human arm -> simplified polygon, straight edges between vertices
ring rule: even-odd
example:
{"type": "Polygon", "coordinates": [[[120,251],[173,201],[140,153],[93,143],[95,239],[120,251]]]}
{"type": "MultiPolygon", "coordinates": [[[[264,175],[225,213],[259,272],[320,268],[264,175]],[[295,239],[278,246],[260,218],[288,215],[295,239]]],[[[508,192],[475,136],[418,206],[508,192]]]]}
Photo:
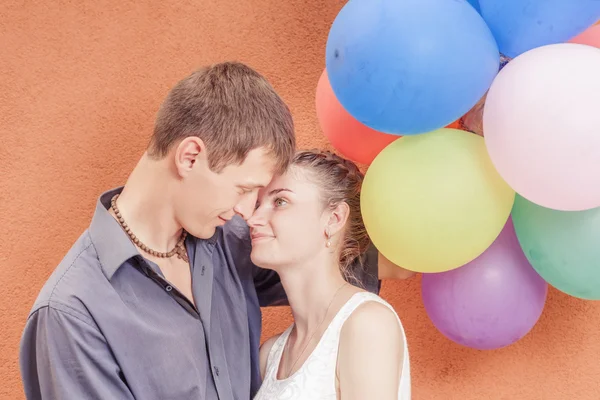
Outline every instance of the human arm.
{"type": "Polygon", "coordinates": [[[341,331],[339,348],[337,369],[341,399],[346,400],[370,399],[387,400],[397,400],[398,396],[400,377],[404,356],[404,336],[396,316],[391,309],[380,303],[374,302],[367,302],[358,307],[345,323],[341,331]]]}
{"type": "Polygon", "coordinates": [[[111,399],[133,400],[133,396],[120,373],[120,369],[100,331],[91,318],[67,306],[58,304],[39,308],[28,318],[22,338],[20,349],[20,369],[27,400],[63,400],[76,399],[107,400],[111,399]]]}
{"type": "Polygon", "coordinates": [[[416,272],[408,270],[398,266],[384,256],[380,253],[378,253],[378,273],[379,279],[393,279],[402,280],[410,278],[417,274],[416,272]]]}

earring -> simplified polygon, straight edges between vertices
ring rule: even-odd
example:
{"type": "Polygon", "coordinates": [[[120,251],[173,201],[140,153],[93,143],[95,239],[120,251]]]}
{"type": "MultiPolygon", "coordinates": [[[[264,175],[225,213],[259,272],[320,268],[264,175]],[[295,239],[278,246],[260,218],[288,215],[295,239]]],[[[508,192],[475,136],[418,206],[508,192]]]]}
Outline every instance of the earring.
{"type": "Polygon", "coordinates": [[[325,233],[325,234],[327,238],[326,247],[329,248],[331,246],[330,237],[329,229],[327,227],[325,233]]]}

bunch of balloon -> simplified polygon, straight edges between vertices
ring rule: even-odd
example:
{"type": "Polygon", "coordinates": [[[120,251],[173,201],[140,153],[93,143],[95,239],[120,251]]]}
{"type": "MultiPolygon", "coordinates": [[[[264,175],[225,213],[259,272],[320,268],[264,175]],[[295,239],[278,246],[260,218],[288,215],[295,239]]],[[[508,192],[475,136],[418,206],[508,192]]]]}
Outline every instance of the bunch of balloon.
{"type": "MultiPolygon", "coordinates": [[[[560,288],[539,266],[550,267],[548,246],[561,253],[554,262],[560,266],[566,253],[593,240],[583,241],[582,235],[592,233],[600,240],[600,212],[589,210],[600,205],[600,168],[591,168],[590,159],[600,160],[599,117],[589,114],[592,105],[598,106],[600,75],[592,77],[591,70],[600,71],[600,50],[581,44],[563,44],[580,34],[600,17],[600,3],[587,0],[552,1],[530,0],[526,11],[519,0],[349,0],[334,20],[327,39],[325,67],[317,88],[317,114],[323,131],[338,152],[355,161],[369,165],[362,188],[361,209],[367,231],[378,250],[392,262],[411,271],[422,273],[422,294],[427,314],[440,332],[457,343],[479,349],[494,349],[514,343],[532,329],[542,312],[549,283],[560,288]],[[572,239],[559,245],[559,232],[570,224],[562,217],[526,211],[525,207],[561,208],[565,211],[585,210],[577,228],[571,229],[572,239]],[[563,152],[552,165],[548,150],[563,152]],[[595,222],[582,225],[581,220],[597,215],[595,222]],[[553,30],[529,25],[553,25],[553,30]],[[543,217],[545,225],[533,219],[543,217]],[[578,159],[568,159],[578,151],[578,159]]],[[[578,262],[600,259],[599,249],[579,256],[578,262]]],[[[583,266],[579,278],[591,271],[583,266]]]]}
{"type": "MultiPolygon", "coordinates": [[[[596,245],[600,237],[600,199],[589,185],[600,183],[598,164],[600,157],[600,121],[593,111],[600,105],[598,72],[600,54],[595,48],[600,47],[600,26],[594,25],[573,38],[564,37],[559,38],[580,46],[549,43],[517,55],[510,65],[496,77],[487,96],[460,120],[462,126],[468,121],[470,130],[478,129],[486,138],[486,146],[497,170],[518,194],[512,212],[519,247],[513,247],[512,252],[520,252],[537,273],[538,279],[529,281],[529,289],[518,293],[524,299],[518,313],[506,298],[493,297],[493,286],[484,285],[485,295],[478,297],[479,301],[498,301],[502,308],[490,314],[491,307],[486,303],[485,311],[472,309],[477,303],[469,290],[464,288],[465,276],[475,268],[480,259],[440,276],[423,276],[423,293],[426,309],[437,328],[456,342],[475,348],[498,348],[512,343],[532,328],[541,312],[540,300],[543,296],[538,284],[541,279],[563,292],[579,298],[593,300],[600,299],[600,248],[596,245]],[[491,317],[502,322],[503,329],[492,329],[491,317]],[[533,76],[540,79],[536,82],[528,80],[533,76]],[[508,323],[502,317],[512,315],[508,323]]],[[[501,286],[507,295],[516,295],[514,286],[501,286]]],[[[496,264],[488,263],[481,271],[493,269],[496,264]]]]}

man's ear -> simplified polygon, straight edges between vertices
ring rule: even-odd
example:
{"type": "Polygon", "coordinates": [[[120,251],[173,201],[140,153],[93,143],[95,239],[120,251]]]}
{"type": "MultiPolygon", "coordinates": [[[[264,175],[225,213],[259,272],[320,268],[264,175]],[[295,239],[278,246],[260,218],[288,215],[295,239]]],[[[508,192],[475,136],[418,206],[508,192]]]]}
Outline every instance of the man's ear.
{"type": "Polygon", "coordinates": [[[350,208],[346,202],[340,202],[334,209],[330,211],[330,215],[328,220],[327,225],[328,230],[331,237],[342,231],[349,217],[350,208]]]}
{"type": "Polygon", "coordinates": [[[182,140],[176,148],[175,151],[175,166],[178,173],[182,177],[190,173],[194,168],[198,168],[200,164],[207,164],[206,147],[203,141],[199,138],[195,136],[189,136],[182,140]]]}

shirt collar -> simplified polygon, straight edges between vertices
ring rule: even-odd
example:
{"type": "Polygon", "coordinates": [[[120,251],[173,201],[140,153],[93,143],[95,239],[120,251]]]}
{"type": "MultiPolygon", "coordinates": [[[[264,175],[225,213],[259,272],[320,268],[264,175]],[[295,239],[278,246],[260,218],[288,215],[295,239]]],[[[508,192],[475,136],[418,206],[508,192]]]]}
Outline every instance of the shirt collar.
{"type": "Polygon", "coordinates": [[[117,270],[127,261],[131,258],[140,254],[137,249],[119,223],[108,211],[112,197],[122,191],[123,187],[120,187],[110,190],[104,193],[99,197],[89,230],[92,242],[95,248],[104,274],[110,280],[117,270]]]}

